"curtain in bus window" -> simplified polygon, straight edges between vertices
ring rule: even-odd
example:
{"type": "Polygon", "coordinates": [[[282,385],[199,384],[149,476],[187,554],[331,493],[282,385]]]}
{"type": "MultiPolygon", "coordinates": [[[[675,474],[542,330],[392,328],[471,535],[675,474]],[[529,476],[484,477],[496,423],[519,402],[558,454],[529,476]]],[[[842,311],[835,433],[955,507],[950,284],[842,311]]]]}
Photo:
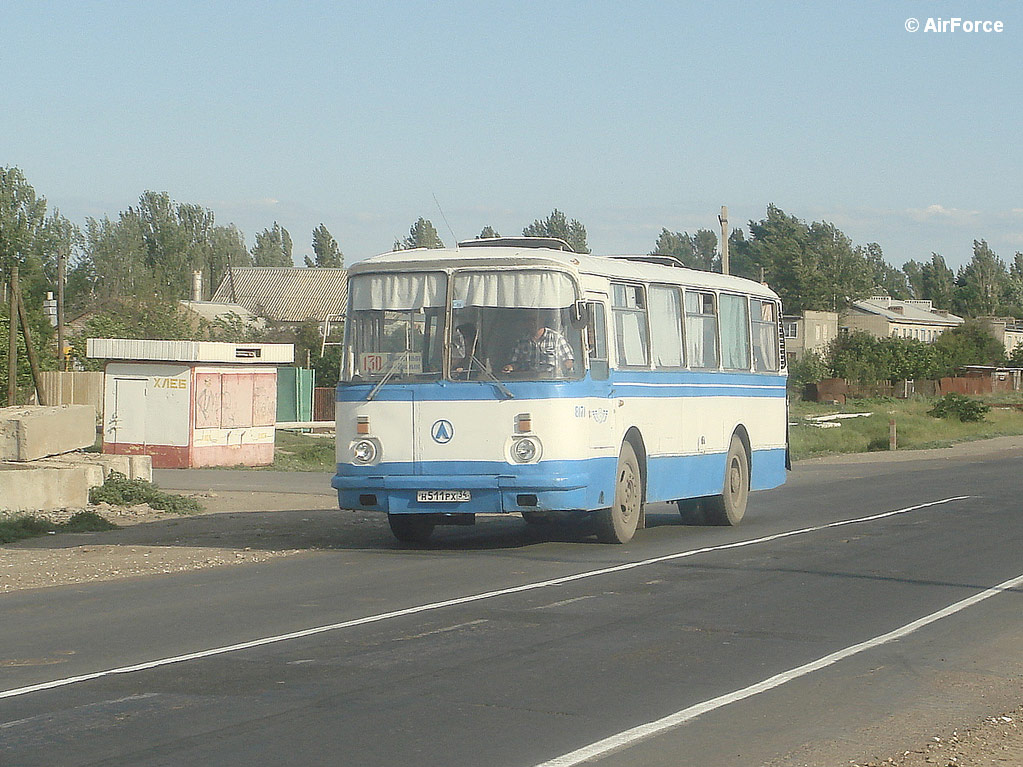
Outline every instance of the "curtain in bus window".
{"type": "Polygon", "coordinates": [[[774,303],[757,299],[750,299],[753,334],[753,346],[754,370],[760,372],[775,371],[779,369],[778,341],[778,334],[776,318],[776,308],[774,303]]]}
{"type": "Polygon", "coordinates": [[[616,331],[616,338],[619,355],[619,361],[626,366],[647,366],[645,327],[643,313],[635,311],[619,311],[614,311],[616,331]]]}
{"type": "Polygon", "coordinates": [[[464,306],[555,309],[570,306],[577,298],[572,280],[567,274],[554,271],[509,271],[505,272],[464,272],[456,275],[454,282],[453,301],[464,301],[464,306]]]}
{"type": "Polygon", "coordinates": [[[681,367],[683,362],[682,355],[681,307],[680,291],[676,288],[651,286],[648,292],[652,355],[655,367],[681,367]]]}
{"type": "Polygon", "coordinates": [[[687,291],[684,298],[686,314],[686,335],[687,353],[690,366],[694,368],[717,368],[717,335],[715,311],[713,294],[687,291]]]}
{"type": "Polygon", "coordinates": [[[413,272],[402,274],[370,274],[351,277],[349,289],[349,301],[353,310],[413,310],[422,308],[443,306],[445,301],[445,274],[430,272],[413,272]]]}
{"type": "Polygon", "coordinates": [[[720,319],[722,347],[722,368],[735,370],[750,370],[750,345],[747,297],[722,294],[720,298],[720,319]]]}

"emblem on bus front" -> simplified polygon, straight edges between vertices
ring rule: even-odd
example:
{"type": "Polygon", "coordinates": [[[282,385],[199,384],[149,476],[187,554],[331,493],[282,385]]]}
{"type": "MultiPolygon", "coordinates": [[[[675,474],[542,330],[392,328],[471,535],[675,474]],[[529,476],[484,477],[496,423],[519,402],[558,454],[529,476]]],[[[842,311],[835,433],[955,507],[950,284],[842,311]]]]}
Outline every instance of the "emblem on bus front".
{"type": "Polygon", "coordinates": [[[440,444],[446,444],[453,438],[453,426],[448,420],[442,419],[435,422],[431,428],[431,435],[434,441],[440,444]]]}

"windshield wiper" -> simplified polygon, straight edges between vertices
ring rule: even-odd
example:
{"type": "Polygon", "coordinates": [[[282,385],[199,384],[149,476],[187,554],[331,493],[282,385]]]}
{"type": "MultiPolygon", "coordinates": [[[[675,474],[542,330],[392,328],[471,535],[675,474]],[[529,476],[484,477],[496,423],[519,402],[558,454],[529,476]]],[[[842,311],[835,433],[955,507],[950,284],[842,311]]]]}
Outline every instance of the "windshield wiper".
{"type": "Polygon", "coordinates": [[[384,376],[370,391],[367,395],[365,401],[370,401],[374,399],[381,387],[387,383],[401,364],[407,362],[411,351],[407,349],[396,358],[384,376]]]}
{"type": "Polygon", "coordinates": [[[467,372],[467,377],[471,373],[473,361],[477,364],[481,372],[487,380],[495,385],[495,386],[505,398],[509,399],[514,398],[514,394],[474,355],[470,355],[469,364],[469,369],[467,372]]]}

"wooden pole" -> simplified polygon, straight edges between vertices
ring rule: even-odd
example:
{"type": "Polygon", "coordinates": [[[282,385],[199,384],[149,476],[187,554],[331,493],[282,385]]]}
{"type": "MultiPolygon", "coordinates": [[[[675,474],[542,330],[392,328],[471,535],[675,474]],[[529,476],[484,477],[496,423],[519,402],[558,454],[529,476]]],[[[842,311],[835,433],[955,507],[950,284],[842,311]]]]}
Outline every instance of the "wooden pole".
{"type": "Polygon", "coordinates": [[[729,234],[728,211],[727,206],[722,206],[719,216],[719,221],[721,225],[722,237],[721,247],[722,271],[721,273],[726,275],[730,273],[728,242],[729,234]]]}
{"type": "Polygon", "coordinates": [[[19,293],[18,282],[18,267],[13,265],[11,273],[11,284],[9,310],[9,337],[8,360],[8,406],[13,406],[17,404],[17,360],[18,311],[17,298],[19,293]]]}
{"type": "Polygon", "coordinates": [[[57,296],[57,370],[66,371],[64,313],[64,290],[66,271],[66,256],[62,250],[58,255],[57,296]]]}
{"type": "Polygon", "coordinates": [[[17,302],[19,318],[21,323],[21,328],[24,338],[33,381],[37,396],[37,400],[40,405],[48,405],[43,391],[39,363],[32,340],[29,322],[22,298],[19,291],[17,295],[17,302]]]}
{"type": "Polygon", "coordinates": [[[895,418],[889,418],[889,450],[897,450],[897,430],[895,418]]]}

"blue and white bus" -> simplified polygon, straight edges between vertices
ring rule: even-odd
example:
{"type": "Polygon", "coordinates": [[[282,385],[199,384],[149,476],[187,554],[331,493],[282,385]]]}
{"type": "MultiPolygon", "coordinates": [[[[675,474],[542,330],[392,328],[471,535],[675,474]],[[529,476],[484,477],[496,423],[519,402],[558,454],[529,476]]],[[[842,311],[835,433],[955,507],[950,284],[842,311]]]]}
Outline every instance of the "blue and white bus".
{"type": "Polygon", "coordinates": [[[560,239],[503,238],[463,242],[456,249],[420,249],[386,253],[351,266],[343,366],[336,402],[337,472],[332,481],[341,508],[384,512],[399,541],[423,541],[441,524],[472,524],[479,513],[519,513],[529,522],[561,509],[591,513],[600,541],[625,543],[643,526],[645,503],[675,501],[684,515],[696,508],[713,524],[738,524],[745,511],[749,492],[783,484],[787,465],[786,366],[779,328],[780,300],[767,286],[741,278],[685,268],[666,256],[597,257],[573,253],[560,239]]]}

